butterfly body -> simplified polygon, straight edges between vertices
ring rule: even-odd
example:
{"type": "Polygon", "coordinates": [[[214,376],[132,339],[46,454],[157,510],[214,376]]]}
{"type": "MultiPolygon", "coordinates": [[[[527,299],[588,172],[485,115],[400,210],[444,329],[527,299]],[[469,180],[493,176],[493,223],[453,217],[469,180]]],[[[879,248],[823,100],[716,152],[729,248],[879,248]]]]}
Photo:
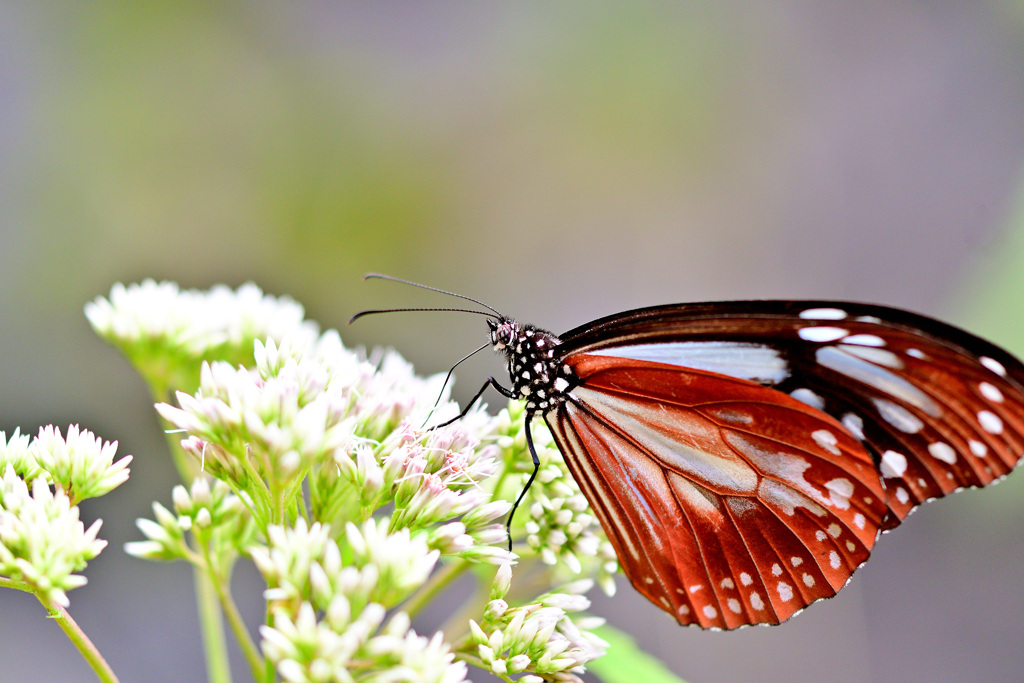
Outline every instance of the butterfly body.
{"type": "Polygon", "coordinates": [[[491,346],[506,357],[512,389],[488,380],[506,396],[526,401],[527,420],[543,419],[619,556],[621,567],[636,588],[683,624],[720,629],[781,622],[818,599],[833,596],[868,557],[880,532],[897,526],[918,504],[964,487],[986,485],[1010,472],[1024,453],[1024,367],[1008,353],[962,330],[896,309],[843,302],[760,301],[664,306],[612,315],[558,336],[501,316],[489,321],[491,346]]]}
{"type": "Polygon", "coordinates": [[[525,400],[527,412],[534,415],[544,412],[566,400],[569,392],[578,384],[577,378],[571,367],[555,355],[561,341],[551,333],[531,325],[521,325],[512,319],[500,318],[495,321],[489,320],[490,340],[494,349],[506,356],[508,373],[512,383],[511,393],[513,398],[525,400]]]}

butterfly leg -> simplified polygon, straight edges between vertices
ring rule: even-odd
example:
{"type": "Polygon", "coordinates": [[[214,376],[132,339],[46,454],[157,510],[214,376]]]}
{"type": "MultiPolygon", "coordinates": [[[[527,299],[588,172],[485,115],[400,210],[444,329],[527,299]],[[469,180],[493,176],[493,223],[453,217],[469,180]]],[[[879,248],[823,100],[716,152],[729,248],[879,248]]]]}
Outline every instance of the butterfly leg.
{"type": "Polygon", "coordinates": [[[525,420],[524,426],[528,448],[531,455],[534,467],[532,472],[510,511],[506,524],[506,528],[509,550],[512,550],[511,527],[515,512],[527,493],[536,477],[539,470],[539,460],[533,440],[531,429],[532,414],[528,413],[525,420]]]}
{"type": "Polygon", "coordinates": [[[456,416],[442,423],[432,426],[430,430],[436,429],[450,425],[465,417],[477,401],[478,401],[489,386],[493,387],[504,396],[510,399],[516,398],[512,390],[506,388],[499,384],[495,378],[492,376],[487,379],[483,385],[460,413],[456,416]]]}

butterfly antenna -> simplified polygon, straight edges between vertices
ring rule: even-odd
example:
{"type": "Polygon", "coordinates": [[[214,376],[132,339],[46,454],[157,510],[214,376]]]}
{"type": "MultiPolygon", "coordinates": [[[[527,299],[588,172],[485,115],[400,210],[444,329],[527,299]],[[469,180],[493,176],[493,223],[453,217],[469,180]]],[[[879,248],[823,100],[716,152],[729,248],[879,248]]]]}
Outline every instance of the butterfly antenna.
{"type": "Polygon", "coordinates": [[[462,363],[489,346],[491,342],[487,342],[455,363],[448,372],[440,391],[437,399],[425,419],[421,428],[427,423],[439,405],[440,401],[444,394],[444,391],[448,384],[456,368],[462,363]]]}
{"type": "Polygon", "coordinates": [[[488,305],[478,300],[471,297],[438,288],[407,280],[379,273],[368,273],[363,276],[364,280],[369,279],[380,279],[399,283],[470,301],[489,310],[496,316],[501,317],[500,312],[488,305]]]}
{"type": "Polygon", "coordinates": [[[390,309],[379,309],[362,311],[355,314],[348,321],[348,325],[363,317],[376,314],[402,312],[459,312],[476,314],[491,318],[500,318],[500,316],[478,310],[455,308],[394,308],[390,309]]]}

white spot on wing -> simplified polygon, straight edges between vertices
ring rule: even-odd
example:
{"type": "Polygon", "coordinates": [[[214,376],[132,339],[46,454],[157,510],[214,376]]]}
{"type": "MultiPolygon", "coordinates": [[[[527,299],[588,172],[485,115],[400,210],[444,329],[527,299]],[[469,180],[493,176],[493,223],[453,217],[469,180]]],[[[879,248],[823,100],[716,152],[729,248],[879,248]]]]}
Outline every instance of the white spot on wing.
{"type": "Polygon", "coordinates": [[[798,334],[801,339],[812,342],[828,342],[837,340],[842,338],[849,334],[848,330],[842,328],[825,326],[823,327],[806,327],[799,330],[798,334]]]}
{"type": "Polygon", "coordinates": [[[720,582],[720,586],[724,589],[731,589],[735,587],[734,581],[730,578],[726,577],[720,582]]]}
{"type": "Polygon", "coordinates": [[[866,334],[856,334],[843,339],[843,344],[849,344],[876,347],[880,347],[885,346],[885,341],[876,335],[866,334]]]}
{"type": "Polygon", "coordinates": [[[805,585],[809,588],[814,587],[815,583],[814,577],[807,573],[804,573],[802,578],[805,585]]]}
{"type": "Polygon", "coordinates": [[[784,582],[778,582],[777,588],[780,598],[783,602],[789,602],[793,597],[793,590],[791,586],[784,582]]]}
{"type": "Polygon", "coordinates": [[[756,610],[760,611],[764,609],[764,604],[762,599],[757,592],[752,592],[750,595],[750,603],[752,607],[756,610]]]}
{"type": "Polygon", "coordinates": [[[987,454],[988,450],[987,446],[982,442],[974,440],[970,440],[968,445],[971,451],[975,456],[979,457],[983,457],[987,454]]]}
{"type": "Polygon", "coordinates": [[[863,421],[861,417],[852,413],[847,413],[843,416],[841,421],[844,427],[857,439],[863,441],[865,438],[863,430],[863,421]]]}
{"type": "Polygon", "coordinates": [[[887,400],[875,398],[873,400],[882,418],[887,422],[904,433],[912,434],[921,431],[924,425],[920,419],[901,406],[887,400]]]}
{"type": "Polygon", "coordinates": [[[992,358],[985,356],[979,358],[979,360],[985,367],[1001,376],[1006,376],[1006,368],[999,362],[992,358]]]}
{"type": "Polygon", "coordinates": [[[980,424],[985,431],[992,434],[1000,434],[1003,430],[1003,421],[996,415],[989,411],[983,410],[978,413],[978,419],[980,424]]]}
{"type": "Polygon", "coordinates": [[[771,573],[775,576],[780,576],[782,573],[782,569],[778,563],[774,563],[771,568],[771,573]]]}
{"type": "Polygon", "coordinates": [[[735,598],[729,598],[727,602],[728,607],[733,613],[737,614],[741,614],[741,606],[739,601],[735,598]]]}
{"type": "Polygon", "coordinates": [[[739,577],[741,582],[743,586],[748,586],[752,584],[752,578],[747,572],[742,572],[739,577]]]}
{"type": "Polygon", "coordinates": [[[882,456],[881,463],[881,472],[884,478],[896,478],[900,477],[905,473],[907,466],[907,460],[905,455],[888,449],[882,456]]]}
{"type": "Polygon", "coordinates": [[[824,408],[825,402],[823,398],[808,388],[798,388],[789,393],[791,396],[811,407],[821,411],[824,408]]]}
{"type": "Polygon", "coordinates": [[[907,491],[903,487],[899,487],[896,491],[896,497],[898,501],[902,504],[906,504],[909,500],[909,495],[907,491]]]}
{"type": "Polygon", "coordinates": [[[838,509],[845,510],[850,507],[850,497],[852,496],[854,488],[852,483],[847,478],[838,478],[826,482],[824,486],[829,492],[831,503],[838,509]]]}
{"type": "Polygon", "coordinates": [[[812,439],[822,448],[835,455],[840,455],[841,451],[837,446],[838,441],[835,435],[831,432],[825,429],[821,429],[814,431],[811,435],[812,439]]]}
{"type": "Polygon", "coordinates": [[[703,614],[709,619],[715,619],[717,616],[717,611],[714,607],[710,605],[706,605],[702,610],[703,614]]]}
{"type": "Polygon", "coordinates": [[[956,462],[956,452],[950,445],[944,442],[935,442],[928,445],[928,452],[935,458],[946,463],[951,465],[956,462]]]}
{"type": "Polygon", "coordinates": [[[838,569],[841,565],[840,557],[837,552],[833,550],[829,555],[830,566],[834,569],[838,569]]]}
{"type": "Polygon", "coordinates": [[[841,309],[835,308],[814,308],[802,311],[799,315],[800,319],[823,320],[840,320],[847,317],[847,313],[841,309]]]}
{"type": "Polygon", "coordinates": [[[984,397],[989,400],[997,403],[1001,403],[1004,401],[1004,397],[999,389],[993,385],[987,382],[981,382],[979,385],[979,390],[984,397]]]}

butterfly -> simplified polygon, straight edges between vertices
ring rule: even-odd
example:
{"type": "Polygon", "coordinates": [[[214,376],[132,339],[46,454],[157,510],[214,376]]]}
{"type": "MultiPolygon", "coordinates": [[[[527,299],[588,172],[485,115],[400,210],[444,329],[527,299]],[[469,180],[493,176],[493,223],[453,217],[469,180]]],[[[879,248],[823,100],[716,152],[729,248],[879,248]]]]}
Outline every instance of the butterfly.
{"type": "Polygon", "coordinates": [[[967,487],[984,487],[1006,476],[1024,456],[1024,365],[1009,353],[968,332],[927,317],[885,306],[835,301],[734,301],[657,306],[610,315],[559,335],[511,319],[475,299],[452,293],[487,308],[491,313],[461,309],[396,309],[392,310],[464,310],[488,316],[488,345],[506,358],[510,388],[490,376],[463,413],[491,386],[508,398],[525,401],[527,442],[536,468],[539,462],[530,429],[534,420],[543,420],[617,554],[621,568],[636,589],[682,624],[715,630],[782,622],[817,600],[834,596],[867,559],[881,532],[897,527],[917,505],[967,487]]]}

